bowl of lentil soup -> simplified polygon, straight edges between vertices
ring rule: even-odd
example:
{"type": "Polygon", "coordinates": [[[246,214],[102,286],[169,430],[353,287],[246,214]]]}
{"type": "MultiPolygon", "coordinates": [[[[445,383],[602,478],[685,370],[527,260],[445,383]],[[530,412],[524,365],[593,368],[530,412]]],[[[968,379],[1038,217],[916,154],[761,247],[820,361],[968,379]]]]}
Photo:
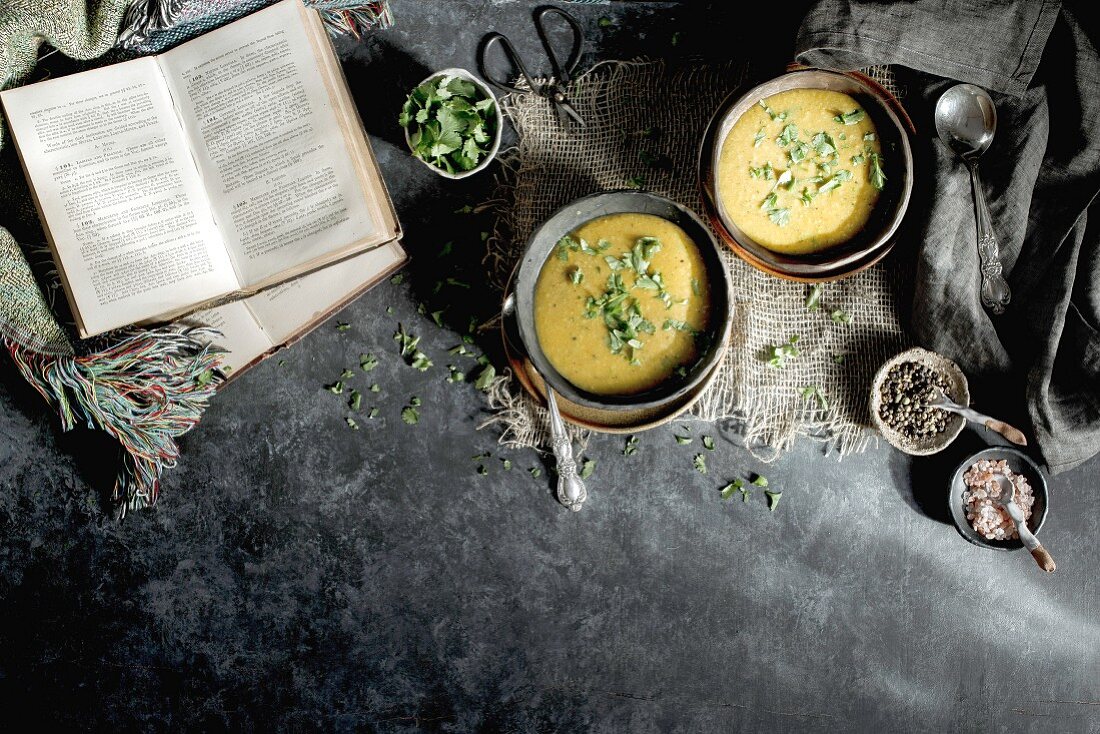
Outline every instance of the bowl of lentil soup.
{"type": "Polygon", "coordinates": [[[907,208],[913,185],[913,162],[909,136],[914,127],[899,102],[877,82],[857,72],[843,73],[811,68],[800,68],[747,89],[737,89],[723,102],[709,124],[699,151],[699,183],[711,224],[728,246],[740,257],[758,269],[779,277],[809,282],[839,279],[879,261],[891,248],[907,208]]]}
{"type": "Polygon", "coordinates": [[[690,393],[711,375],[723,356],[729,336],[732,302],[729,280],[717,241],[692,211],[666,198],[639,190],[599,192],[573,201],[554,213],[534,231],[512,278],[518,342],[537,371],[562,397],[585,408],[606,411],[630,411],[670,405],[690,393]]]}

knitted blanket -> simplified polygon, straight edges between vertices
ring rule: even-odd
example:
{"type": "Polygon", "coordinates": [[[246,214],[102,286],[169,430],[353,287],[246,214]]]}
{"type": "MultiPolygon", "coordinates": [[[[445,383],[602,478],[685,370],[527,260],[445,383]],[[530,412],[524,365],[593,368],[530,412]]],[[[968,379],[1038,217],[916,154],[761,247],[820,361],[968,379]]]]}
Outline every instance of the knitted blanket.
{"type": "MultiPolygon", "coordinates": [[[[58,413],[64,431],[80,424],[106,432],[119,442],[119,470],[113,493],[117,516],[156,503],[162,471],[174,465],[179,455],[177,439],[197,424],[221,380],[219,352],[209,346],[213,335],[209,330],[175,325],[151,329],[129,329],[88,340],[78,339],[45,247],[26,181],[4,126],[0,124],[0,341],[11,355],[20,372],[58,413]],[[24,240],[21,247],[12,232],[24,240]]],[[[139,0],[131,7],[131,0],[6,0],[0,7],[0,89],[30,82],[33,70],[48,46],[74,59],[96,59],[114,46],[122,26],[131,48],[148,51],[165,48],[267,4],[272,0],[139,0]]],[[[330,32],[357,33],[364,28],[390,21],[385,1],[317,0],[330,32]]]]}

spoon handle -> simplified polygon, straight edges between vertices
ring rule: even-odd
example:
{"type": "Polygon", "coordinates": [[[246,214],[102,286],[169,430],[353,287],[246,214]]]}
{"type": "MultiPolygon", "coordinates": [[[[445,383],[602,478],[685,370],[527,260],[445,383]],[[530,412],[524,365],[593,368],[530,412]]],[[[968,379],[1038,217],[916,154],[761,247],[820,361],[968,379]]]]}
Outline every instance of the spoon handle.
{"type": "Polygon", "coordinates": [[[1017,528],[1022,542],[1028,549],[1038,565],[1046,572],[1051,573],[1056,570],[1056,565],[1050,553],[1045,549],[1037,538],[1030,530],[1025,523],[1018,523],[1017,528]]]}
{"type": "Polygon", "coordinates": [[[986,201],[976,161],[968,164],[971,179],[977,227],[977,247],[979,256],[981,276],[980,298],[984,307],[992,314],[1001,315],[1011,300],[1011,291],[1002,273],[1003,267],[1000,257],[999,245],[992,224],[992,220],[986,201]]]}
{"type": "Polygon", "coordinates": [[[573,457],[571,441],[558,408],[554,392],[548,383],[544,381],[548,408],[550,415],[549,421],[551,430],[552,446],[558,474],[557,496],[562,505],[575,512],[580,510],[583,503],[587,498],[586,488],[578,473],[576,463],[573,457]]]}
{"type": "Polygon", "coordinates": [[[1026,436],[1020,430],[1009,424],[969,408],[953,403],[940,403],[937,407],[957,413],[969,421],[982,425],[1001,435],[1007,440],[1017,445],[1027,446],[1026,436]]]}

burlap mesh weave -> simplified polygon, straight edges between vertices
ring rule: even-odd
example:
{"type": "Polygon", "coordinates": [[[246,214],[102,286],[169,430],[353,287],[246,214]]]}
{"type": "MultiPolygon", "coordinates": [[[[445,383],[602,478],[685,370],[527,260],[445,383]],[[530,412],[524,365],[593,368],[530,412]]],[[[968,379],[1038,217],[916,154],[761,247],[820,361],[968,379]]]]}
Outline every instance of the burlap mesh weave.
{"type": "MultiPolygon", "coordinates": [[[[843,281],[824,284],[820,310],[809,311],[804,304],[809,287],[767,276],[748,266],[727,250],[724,257],[732,279],[735,309],[730,347],[716,379],[692,410],[694,418],[719,422],[744,434],[748,446],[764,460],[774,458],[800,434],[824,440],[841,455],[864,449],[870,437],[868,406],[870,381],[878,365],[910,343],[899,321],[897,297],[904,276],[894,258],[843,281]],[[782,370],[769,366],[761,355],[770,346],[784,343],[797,334],[800,355],[787,359],[782,370]],[[837,323],[830,314],[838,309],[851,316],[851,323],[837,323]],[[817,388],[827,404],[803,394],[805,388],[817,388]]],[[[517,129],[519,144],[505,155],[500,199],[504,201],[496,233],[490,238],[487,262],[499,288],[503,286],[532,231],[561,205],[597,190],[625,188],[632,177],[644,176],[644,188],[703,212],[696,177],[696,158],[705,127],[721,100],[739,85],[745,71],[736,66],[700,66],[687,70],[672,70],[660,62],[616,62],[599,65],[575,82],[570,97],[588,126],[562,127],[548,101],[532,94],[512,94],[502,100],[502,107],[517,129]],[[672,165],[652,167],[643,162],[643,152],[665,157],[672,165]]],[[[510,445],[547,447],[545,412],[513,382],[500,381],[489,396],[496,415],[490,422],[503,429],[502,442],[510,445]]],[[[875,68],[871,74],[896,94],[889,71],[875,68]]]]}

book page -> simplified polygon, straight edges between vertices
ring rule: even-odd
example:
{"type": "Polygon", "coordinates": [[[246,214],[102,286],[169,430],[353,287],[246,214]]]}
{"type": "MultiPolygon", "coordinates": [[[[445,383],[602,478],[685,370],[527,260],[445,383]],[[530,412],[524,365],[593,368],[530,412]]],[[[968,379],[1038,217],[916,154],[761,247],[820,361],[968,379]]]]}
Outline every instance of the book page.
{"type": "Polygon", "coordinates": [[[282,344],[298,334],[306,327],[357,293],[376,282],[406,260],[405,252],[398,243],[392,242],[252,296],[244,301],[273,343],[282,344]]]}
{"type": "Polygon", "coordinates": [[[302,19],[299,0],[286,0],[189,42],[159,57],[219,223],[244,286],[255,285],[281,273],[310,263],[381,232],[346,148],[340,122],[331,102],[302,19]]]}
{"type": "Polygon", "coordinates": [[[204,191],[157,64],[152,58],[133,61],[5,91],[2,98],[14,136],[84,332],[92,335],[178,310],[240,288],[212,217],[204,191]]]}
{"type": "Polygon", "coordinates": [[[215,344],[225,349],[226,353],[223,359],[223,369],[229,374],[240,370],[275,346],[270,340],[249,309],[242,300],[229,303],[195,313],[185,319],[185,323],[209,326],[221,332],[222,336],[213,340],[215,344]]]}

